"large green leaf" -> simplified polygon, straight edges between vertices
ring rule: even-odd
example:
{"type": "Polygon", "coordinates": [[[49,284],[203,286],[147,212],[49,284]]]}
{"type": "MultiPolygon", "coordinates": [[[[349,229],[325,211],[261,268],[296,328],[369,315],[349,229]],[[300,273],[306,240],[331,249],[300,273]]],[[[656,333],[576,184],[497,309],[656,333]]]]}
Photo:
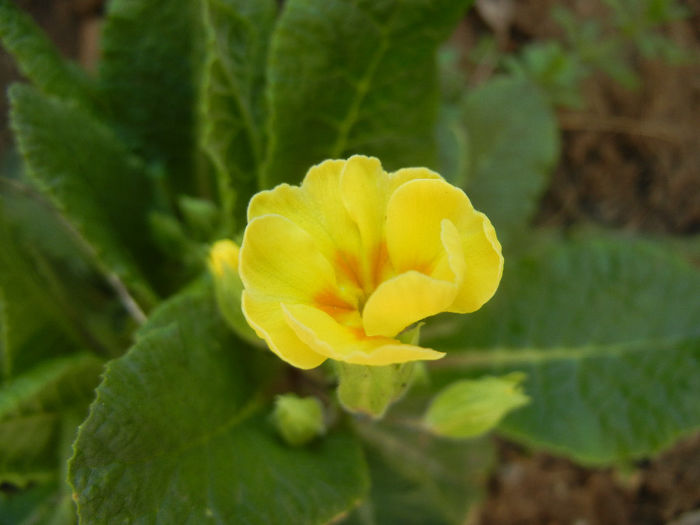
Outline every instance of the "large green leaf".
{"type": "Polygon", "coordinates": [[[143,329],[137,344],[123,357],[110,364],[89,417],[80,430],[69,470],[82,520],[93,523],[109,521],[151,523],[158,522],[223,523],[323,523],[351,507],[367,490],[367,476],[360,448],[350,435],[339,429],[303,448],[288,447],[274,432],[264,413],[272,408],[260,394],[265,385],[258,365],[276,363],[271,355],[244,345],[233,337],[218,316],[211,291],[189,291],[163,305],[143,329]]]}
{"type": "Polygon", "coordinates": [[[113,273],[122,278],[146,304],[153,302],[153,295],[136,260],[151,261],[152,247],[147,234],[147,214],[151,194],[150,185],[139,162],[130,155],[109,129],[75,105],[42,95],[29,86],[17,84],[11,88],[12,122],[21,152],[26,162],[28,174],[70,220],[78,231],[93,248],[97,261],[104,261],[105,273],[113,273]]]}
{"type": "Polygon", "coordinates": [[[452,319],[434,328],[432,336],[424,329],[425,344],[448,351],[448,356],[434,365],[433,374],[438,383],[446,383],[465,375],[522,370],[528,374],[523,388],[533,402],[507,417],[501,425],[502,431],[523,441],[566,453],[581,461],[602,463],[643,456],[656,452],[680,436],[700,427],[700,301],[700,271],[652,244],[620,240],[614,241],[578,242],[551,249],[507,266],[502,286],[495,299],[478,312],[460,320],[452,319]]]}
{"type": "Polygon", "coordinates": [[[28,15],[18,8],[13,0],[0,0],[0,39],[5,47],[14,57],[22,73],[44,92],[62,97],[78,99],[88,103],[89,84],[88,78],[76,65],[67,61],[61,57],[59,51],[28,15]]]}
{"type": "Polygon", "coordinates": [[[27,372],[15,378],[0,390],[0,481],[22,485],[30,481],[49,480],[54,477],[59,466],[59,457],[63,457],[63,450],[58,450],[66,416],[74,430],[78,423],[72,415],[86,410],[98,381],[103,362],[95,356],[79,354],[46,361],[27,372]]]}
{"type": "Polygon", "coordinates": [[[430,436],[424,429],[408,428],[398,422],[359,423],[359,432],[364,440],[371,472],[372,484],[370,496],[344,521],[342,525],[373,525],[390,524],[415,525],[426,524],[437,525],[464,524],[472,507],[481,497],[485,480],[493,461],[492,445],[488,440],[456,441],[430,436]]]}
{"type": "Polygon", "coordinates": [[[272,38],[268,75],[269,124],[270,142],[262,181],[266,188],[281,182],[297,183],[310,166],[324,159],[343,157],[353,153],[377,155],[389,170],[418,164],[434,167],[436,159],[434,128],[437,116],[438,88],[435,54],[438,44],[446,38],[470,2],[466,0],[381,0],[289,0],[272,38]]]}
{"type": "Polygon", "coordinates": [[[203,60],[200,2],[193,0],[165,0],[156,2],[143,0],[112,0],[108,5],[101,43],[100,86],[107,112],[136,150],[151,161],[159,163],[165,170],[167,178],[166,184],[176,193],[193,193],[196,187],[195,170],[197,92],[199,88],[199,76],[203,60]]]}
{"type": "MultiPolygon", "coordinates": [[[[207,59],[202,97],[203,109],[203,145],[215,165],[219,182],[219,190],[225,218],[234,219],[234,198],[235,202],[235,214],[239,227],[246,222],[245,212],[248,200],[258,189],[257,175],[264,150],[264,84],[268,44],[277,11],[274,0],[206,0],[205,5],[205,26],[207,30],[207,59]]],[[[234,233],[230,227],[226,233],[230,235],[234,233]]]]}
{"type": "Polygon", "coordinates": [[[501,240],[508,241],[528,226],[542,194],[546,187],[558,155],[559,145],[556,119],[550,106],[534,84],[522,79],[496,77],[468,94],[463,101],[462,112],[462,130],[466,132],[468,145],[466,172],[461,178],[466,179],[466,191],[476,208],[486,213],[493,223],[501,240]]]}

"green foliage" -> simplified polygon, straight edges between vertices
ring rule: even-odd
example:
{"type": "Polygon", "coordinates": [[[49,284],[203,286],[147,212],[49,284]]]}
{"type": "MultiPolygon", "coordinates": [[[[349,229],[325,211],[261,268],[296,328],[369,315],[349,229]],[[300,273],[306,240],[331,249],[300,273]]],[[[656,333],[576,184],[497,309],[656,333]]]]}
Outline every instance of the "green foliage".
{"type": "Polygon", "coordinates": [[[63,59],[54,45],[38,27],[28,15],[18,8],[12,0],[0,0],[0,40],[4,46],[14,57],[23,74],[45,93],[68,98],[87,100],[90,90],[90,84],[86,75],[75,65],[63,59]]]}
{"type": "Polygon", "coordinates": [[[651,244],[619,240],[580,242],[548,249],[509,266],[497,297],[478,313],[442,327],[451,334],[429,337],[428,344],[448,351],[449,357],[435,365],[432,376],[441,385],[468,375],[524,371],[528,376],[523,388],[533,402],[506,418],[500,429],[514,438],[561,452],[585,462],[604,463],[650,455],[680,436],[700,427],[700,412],[696,401],[700,395],[700,331],[698,324],[700,285],[700,273],[693,267],[651,244]]]}
{"type": "Polygon", "coordinates": [[[130,156],[113,132],[74,104],[48,97],[27,86],[17,84],[11,89],[12,123],[29,174],[39,187],[49,195],[55,204],[70,220],[95,251],[96,257],[104,262],[106,272],[114,273],[125,281],[146,305],[154,301],[155,297],[132,254],[137,254],[146,260],[151,252],[146,231],[146,216],[150,192],[150,184],[138,160],[130,156]]]}
{"type": "Polygon", "coordinates": [[[101,43],[102,58],[99,69],[99,88],[100,102],[105,113],[133,149],[163,169],[165,173],[164,183],[172,194],[194,193],[204,185],[196,171],[196,130],[197,94],[203,61],[202,52],[203,40],[199,2],[195,0],[150,2],[130,0],[112,0],[108,5],[101,43]]]}
{"type": "Polygon", "coordinates": [[[550,108],[536,87],[527,81],[498,76],[467,94],[462,103],[461,117],[468,144],[465,182],[464,186],[475,207],[487,214],[493,223],[502,242],[507,243],[526,229],[538,205],[540,197],[547,185],[550,173],[558,157],[559,144],[555,118],[550,108]]]}
{"type": "Polygon", "coordinates": [[[384,166],[390,170],[413,165],[435,166],[436,158],[433,136],[438,98],[435,55],[438,44],[447,37],[469,2],[414,0],[409,2],[364,0],[357,2],[342,0],[331,2],[303,0],[290,0],[286,5],[272,38],[268,68],[269,132],[269,148],[262,176],[262,186],[266,188],[281,182],[298,183],[309,167],[327,158],[342,158],[354,153],[380,155],[384,166]]]}
{"type": "Polygon", "coordinates": [[[18,376],[4,386],[0,402],[0,481],[23,485],[30,481],[41,481],[51,478],[59,460],[56,442],[66,416],[73,426],[76,422],[70,416],[72,412],[85,410],[90,402],[102,368],[101,360],[91,355],[78,354],[42,362],[34,369],[18,376]]]}
{"type": "Polygon", "coordinates": [[[664,24],[687,17],[690,12],[674,0],[604,0],[611,13],[604,18],[593,18],[581,19],[565,7],[557,5],[552,10],[551,15],[565,33],[562,41],[535,42],[527,45],[519,55],[503,57],[502,64],[509,73],[521,78],[528,78],[539,86],[547,95],[552,104],[565,107],[580,108],[583,104],[580,91],[582,81],[598,71],[608,75],[624,87],[631,89],[639,87],[640,80],[633,67],[633,56],[638,55],[646,59],[661,59],[673,64],[678,64],[690,59],[692,54],[676,45],[659,31],[664,24]]]}
{"type": "Polygon", "coordinates": [[[69,473],[78,498],[78,510],[82,520],[93,523],[114,520],[129,522],[160,520],[171,522],[185,518],[197,523],[212,519],[227,523],[235,520],[250,523],[323,523],[349,508],[367,490],[367,475],[358,444],[348,432],[337,429],[311,447],[292,448],[282,443],[264,417],[271,406],[265,395],[265,375],[274,361],[271,357],[234,339],[219,317],[209,288],[197,288],[180,295],[163,304],[144,327],[136,345],[123,357],[109,364],[88,419],[81,427],[69,473]]]}
{"type": "Polygon", "coordinates": [[[429,524],[442,525],[464,523],[472,506],[481,496],[485,479],[494,459],[491,443],[484,440],[461,442],[435,437],[415,428],[407,428],[399,423],[384,422],[358,425],[358,431],[364,440],[372,481],[370,497],[342,523],[346,525],[364,525],[400,523],[410,525],[429,524]]]}
{"type": "MultiPolygon", "coordinates": [[[[246,209],[248,200],[259,189],[257,176],[265,150],[264,117],[266,109],[264,103],[265,72],[269,38],[275,21],[276,7],[274,0],[206,0],[205,5],[207,36],[207,60],[204,77],[203,98],[203,145],[216,168],[226,221],[233,221],[234,217],[239,228],[246,223],[246,209]]],[[[233,225],[229,223],[222,233],[230,235],[234,234],[233,225]]]]}

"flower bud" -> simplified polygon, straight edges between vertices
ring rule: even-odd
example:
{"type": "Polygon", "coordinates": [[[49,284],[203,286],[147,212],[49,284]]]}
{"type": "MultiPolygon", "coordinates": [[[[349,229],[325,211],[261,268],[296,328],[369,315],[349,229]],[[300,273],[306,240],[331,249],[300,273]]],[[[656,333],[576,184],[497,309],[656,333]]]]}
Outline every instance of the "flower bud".
{"type": "Polygon", "coordinates": [[[429,429],[436,434],[454,438],[466,438],[478,436],[494,428],[507,413],[528,403],[530,398],[522,392],[521,384],[525,377],[523,373],[516,372],[500,377],[487,376],[472,380],[464,380],[453,383],[441,391],[433,400],[424,417],[424,422],[429,429]]]}
{"type": "Polygon", "coordinates": [[[276,397],[272,420],[280,436],[291,446],[301,446],[311,441],[316,437],[325,433],[325,426],[321,402],[315,397],[300,398],[294,394],[286,394],[276,397]]]}

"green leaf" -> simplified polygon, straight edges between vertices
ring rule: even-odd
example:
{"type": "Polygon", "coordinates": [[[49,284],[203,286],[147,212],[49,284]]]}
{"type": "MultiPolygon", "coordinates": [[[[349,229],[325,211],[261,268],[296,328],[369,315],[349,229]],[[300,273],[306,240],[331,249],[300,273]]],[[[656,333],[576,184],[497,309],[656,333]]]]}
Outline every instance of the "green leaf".
{"type": "MultiPolygon", "coordinates": [[[[203,110],[203,145],[215,166],[219,182],[220,197],[223,203],[225,218],[234,219],[234,204],[237,226],[245,225],[247,201],[258,189],[257,175],[264,151],[265,139],[263,127],[265,107],[264,102],[265,70],[269,39],[275,20],[277,9],[274,0],[206,0],[205,5],[205,25],[207,29],[207,57],[202,98],[203,110]]],[[[223,234],[231,235],[236,232],[230,223],[223,234]]]]}
{"type": "Polygon", "coordinates": [[[70,339],[80,340],[79,335],[73,329],[69,310],[61,301],[65,289],[55,289],[61,285],[53,279],[53,274],[47,270],[48,262],[36,250],[21,241],[14,226],[9,222],[4,195],[0,195],[0,287],[0,369],[4,382],[30,368],[44,358],[57,356],[72,351],[75,345],[70,339]]]}
{"type": "Polygon", "coordinates": [[[176,297],[157,310],[141,332],[137,344],[123,357],[110,363],[87,421],[81,427],[70,468],[70,478],[76,493],[80,517],[84,522],[175,522],[185,520],[199,524],[211,520],[223,523],[323,523],[349,508],[364,495],[368,482],[360,447],[346,431],[337,430],[307,447],[290,448],[277,437],[265,414],[272,408],[260,394],[266,385],[259,368],[276,366],[275,359],[234,339],[218,316],[211,291],[199,289],[176,297]]]}
{"type": "Polygon", "coordinates": [[[536,87],[526,80],[496,77],[468,94],[464,100],[462,110],[463,124],[467,134],[469,158],[466,191],[475,207],[486,214],[494,225],[500,239],[507,242],[527,227],[538,205],[539,198],[545,189],[558,155],[559,146],[556,121],[551,109],[536,87]]]}
{"type": "Polygon", "coordinates": [[[5,47],[14,57],[22,73],[40,89],[46,93],[67,98],[88,102],[89,84],[87,76],[74,64],[67,61],[61,57],[59,51],[30,17],[15,5],[12,0],[0,0],[0,39],[5,47]]]}
{"type": "Polygon", "coordinates": [[[101,41],[100,87],[110,119],[123,131],[125,137],[139,154],[165,167],[167,184],[174,194],[185,193],[196,193],[195,167],[197,94],[203,58],[200,2],[194,0],[149,2],[144,0],[112,0],[108,5],[101,41]]]}
{"type": "Polygon", "coordinates": [[[433,400],[424,416],[424,424],[433,432],[442,436],[456,438],[469,438],[491,431],[507,413],[528,403],[530,399],[523,393],[520,385],[525,378],[524,374],[515,372],[501,377],[487,376],[472,380],[461,380],[451,384],[439,392],[433,400]]]}
{"type": "Polygon", "coordinates": [[[74,430],[78,423],[70,414],[85,411],[92,398],[102,367],[102,361],[93,355],[79,354],[46,361],[33,369],[14,379],[0,390],[0,481],[23,485],[30,481],[43,481],[52,479],[64,452],[57,447],[67,413],[74,430]]]}
{"type": "Polygon", "coordinates": [[[270,142],[262,179],[263,187],[269,187],[281,182],[297,183],[310,166],[327,158],[337,158],[359,153],[378,156],[388,170],[415,165],[436,166],[436,153],[434,131],[437,115],[438,92],[436,50],[440,42],[447,37],[470,2],[466,0],[357,1],[289,0],[286,5],[272,38],[268,71],[269,126],[270,142]]]}
{"type": "Polygon", "coordinates": [[[125,281],[145,304],[154,302],[154,297],[135,259],[148,262],[152,253],[152,247],[147,236],[147,210],[150,203],[150,184],[139,162],[130,155],[110,130],[78,107],[43,95],[28,86],[17,84],[10,89],[12,123],[29,175],[71,221],[77,230],[91,246],[98,261],[104,261],[104,274],[114,273],[125,281]]]}
{"type": "Polygon", "coordinates": [[[484,439],[467,442],[458,442],[435,437],[417,429],[384,422],[359,425],[359,432],[365,443],[371,472],[372,486],[369,498],[342,523],[346,525],[414,524],[449,525],[465,524],[471,508],[481,498],[486,477],[493,463],[493,450],[490,442],[484,439]]]}
{"type": "Polygon", "coordinates": [[[426,345],[448,351],[448,356],[434,365],[432,377],[440,384],[484,373],[504,373],[517,370],[527,373],[524,390],[533,402],[507,417],[501,426],[503,432],[522,441],[572,455],[576,460],[593,463],[606,463],[654,454],[682,435],[700,427],[700,324],[700,271],[650,243],[616,240],[566,244],[508,265],[498,295],[480,311],[453,323],[459,329],[448,335],[451,321],[424,331],[426,345]]]}

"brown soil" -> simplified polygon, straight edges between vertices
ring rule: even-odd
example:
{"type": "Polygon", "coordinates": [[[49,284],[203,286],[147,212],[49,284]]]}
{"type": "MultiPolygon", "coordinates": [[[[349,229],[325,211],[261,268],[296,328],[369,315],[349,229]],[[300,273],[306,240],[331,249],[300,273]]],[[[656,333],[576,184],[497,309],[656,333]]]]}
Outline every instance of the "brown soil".
{"type": "Polygon", "coordinates": [[[508,442],[499,442],[499,463],[489,482],[489,496],[475,521],[481,525],[658,525],[666,524],[683,525],[700,525],[700,435],[680,443],[671,450],[650,461],[641,462],[626,473],[611,469],[586,469],[563,459],[540,453],[532,454],[508,442]]]}
{"type": "MultiPolygon", "coordinates": [[[[585,87],[586,108],[581,111],[559,112],[563,148],[560,163],[543,200],[538,223],[555,226],[591,223],[639,231],[690,234],[700,232],[700,133],[700,69],[698,65],[679,67],[639,61],[638,70],[644,80],[641,91],[627,92],[601,76],[590,80],[585,87]]],[[[482,525],[654,525],[659,524],[700,525],[700,435],[683,442],[652,461],[639,463],[625,476],[613,469],[587,469],[560,458],[539,453],[533,454],[513,444],[499,440],[499,463],[490,480],[488,497],[473,521],[482,525]]],[[[493,31],[503,51],[514,51],[528,41],[559,36],[556,28],[547,15],[555,0],[479,0],[480,9],[471,11],[460,31],[466,46],[476,41],[478,35],[493,31]],[[507,8],[489,17],[486,4],[503,4],[507,8]]],[[[67,55],[75,58],[89,68],[95,64],[101,0],[17,0],[18,4],[29,11],[67,55]]],[[[700,37],[700,0],[688,0],[694,17],[671,25],[667,34],[680,45],[697,50],[700,37]]],[[[0,50],[0,85],[5,86],[20,77],[9,57],[0,50]]],[[[0,154],[10,135],[6,128],[7,101],[0,99],[0,154]]],[[[564,3],[581,14],[597,13],[600,3],[571,0],[564,3]]]]}

